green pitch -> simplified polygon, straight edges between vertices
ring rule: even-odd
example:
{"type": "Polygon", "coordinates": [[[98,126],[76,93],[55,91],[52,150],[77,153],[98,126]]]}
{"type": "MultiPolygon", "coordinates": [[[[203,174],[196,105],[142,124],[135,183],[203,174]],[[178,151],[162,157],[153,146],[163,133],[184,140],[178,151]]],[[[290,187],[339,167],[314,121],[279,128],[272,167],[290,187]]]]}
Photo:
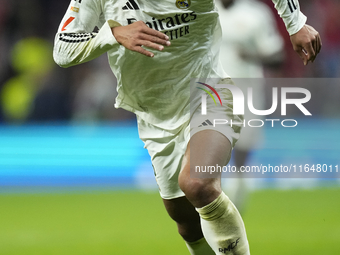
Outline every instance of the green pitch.
{"type": "MultiPolygon", "coordinates": [[[[141,255],[188,255],[185,245],[177,234],[175,225],[166,214],[161,201],[157,193],[143,193],[135,191],[123,192],[112,192],[99,193],[24,195],[0,195],[0,255],[107,255],[111,254],[126,255],[136,254],[141,255]]],[[[252,255],[309,255],[340,254],[340,189],[324,189],[307,191],[278,191],[268,190],[256,192],[251,195],[247,209],[244,215],[252,255]]]]}

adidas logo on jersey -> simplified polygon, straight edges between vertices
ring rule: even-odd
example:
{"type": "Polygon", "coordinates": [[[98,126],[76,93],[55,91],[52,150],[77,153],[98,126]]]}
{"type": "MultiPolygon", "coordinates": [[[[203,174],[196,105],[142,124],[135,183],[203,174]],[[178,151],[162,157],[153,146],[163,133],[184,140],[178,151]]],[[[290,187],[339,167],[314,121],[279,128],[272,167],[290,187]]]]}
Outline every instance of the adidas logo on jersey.
{"type": "Polygon", "coordinates": [[[208,119],[206,120],[199,126],[198,127],[208,126],[208,125],[212,126],[214,125],[210,122],[212,121],[209,121],[208,119]]]}
{"type": "Polygon", "coordinates": [[[134,0],[129,0],[126,4],[122,9],[125,10],[139,10],[139,7],[134,0]]]}

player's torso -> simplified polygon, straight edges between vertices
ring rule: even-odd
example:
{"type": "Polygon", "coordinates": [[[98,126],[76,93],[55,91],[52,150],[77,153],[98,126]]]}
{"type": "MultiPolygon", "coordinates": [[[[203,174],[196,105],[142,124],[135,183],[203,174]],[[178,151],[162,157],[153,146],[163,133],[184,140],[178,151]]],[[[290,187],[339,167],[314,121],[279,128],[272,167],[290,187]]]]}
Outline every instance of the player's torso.
{"type": "Polygon", "coordinates": [[[219,48],[220,30],[218,15],[213,0],[166,0],[162,1],[150,0],[127,0],[121,1],[103,0],[103,12],[102,21],[112,19],[123,25],[127,25],[140,20],[144,21],[146,25],[168,35],[172,44],[161,52],[150,49],[155,55],[152,59],[121,47],[117,50],[113,50],[109,52],[110,63],[117,77],[119,84],[119,99],[129,104],[138,111],[152,111],[161,110],[160,105],[165,106],[166,110],[162,109],[164,116],[168,110],[169,114],[178,107],[177,103],[186,103],[190,90],[189,85],[191,77],[208,76],[216,63],[214,57],[219,48]]]}

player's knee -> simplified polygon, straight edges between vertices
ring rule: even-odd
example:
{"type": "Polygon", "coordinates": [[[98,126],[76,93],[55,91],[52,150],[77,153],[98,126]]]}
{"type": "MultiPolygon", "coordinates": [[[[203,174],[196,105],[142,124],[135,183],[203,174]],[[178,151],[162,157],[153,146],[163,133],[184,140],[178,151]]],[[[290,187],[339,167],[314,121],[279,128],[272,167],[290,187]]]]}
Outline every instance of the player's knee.
{"type": "Polygon", "coordinates": [[[205,200],[208,197],[213,193],[218,192],[218,187],[213,183],[216,182],[212,179],[206,179],[192,178],[188,177],[190,178],[180,178],[179,183],[180,187],[190,202],[197,201],[205,200]]]}
{"type": "Polygon", "coordinates": [[[204,184],[202,180],[198,179],[193,179],[189,178],[185,179],[183,178],[181,179],[180,177],[179,183],[180,187],[185,194],[188,199],[190,200],[191,197],[200,197],[203,192],[204,188],[204,184]]]}
{"type": "Polygon", "coordinates": [[[206,205],[212,201],[221,193],[221,186],[219,178],[191,178],[190,173],[190,165],[188,164],[182,167],[183,168],[179,176],[178,182],[181,189],[184,193],[186,197],[194,207],[198,208],[202,207],[206,205]]]}

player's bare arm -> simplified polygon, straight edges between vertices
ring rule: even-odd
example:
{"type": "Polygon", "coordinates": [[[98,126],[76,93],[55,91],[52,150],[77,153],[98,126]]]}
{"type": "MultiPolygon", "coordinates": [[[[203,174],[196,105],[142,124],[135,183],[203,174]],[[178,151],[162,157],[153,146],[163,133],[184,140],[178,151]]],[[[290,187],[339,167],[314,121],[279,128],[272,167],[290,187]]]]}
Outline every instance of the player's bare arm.
{"type": "Polygon", "coordinates": [[[164,46],[169,46],[170,44],[169,37],[163,33],[156,30],[149,28],[143,21],[138,21],[126,26],[120,26],[111,28],[112,32],[118,42],[126,48],[130,50],[138,52],[145,55],[149,57],[153,57],[154,55],[153,53],[143,48],[142,46],[148,47],[157,50],[162,51],[164,48],[164,46]]]}
{"type": "Polygon", "coordinates": [[[308,65],[308,62],[313,62],[320,51],[322,46],[322,43],[321,38],[319,34],[313,27],[306,24],[297,33],[290,36],[291,41],[294,49],[298,54],[303,61],[304,65],[308,65]]]}

